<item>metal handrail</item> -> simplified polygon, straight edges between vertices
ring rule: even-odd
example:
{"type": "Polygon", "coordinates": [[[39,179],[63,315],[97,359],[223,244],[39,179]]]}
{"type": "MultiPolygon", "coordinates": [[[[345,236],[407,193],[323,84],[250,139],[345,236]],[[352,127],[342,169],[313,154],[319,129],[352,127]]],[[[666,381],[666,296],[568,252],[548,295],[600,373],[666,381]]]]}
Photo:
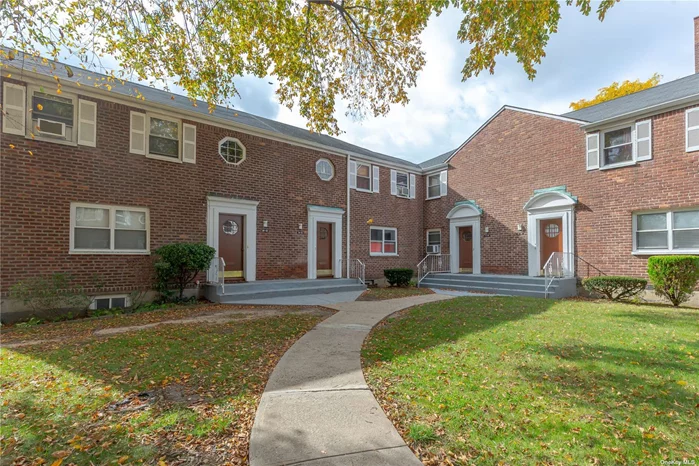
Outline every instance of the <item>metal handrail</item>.
{"type": "Polygon", "coordinates": [[[581,257],[573,253],[567,252],[553,252],[543,267],[545,283],[545,297],[548,297],[549,288],[552,285],[555,278],[571,278],[575,276],[574,269],[572,266],[572,260],[578,260],[583,262],[587,265],[588,271],[587,276],[591,276],[589,272],[591,267],[598,272],[598,275],[606,275],[604,272],[581,257]],[[566,257],[570,258],[567,262],[565,259],[566,257]]]}
{"type": "Polygon", "coordinates": [[[417,265],[418,275],[418,287],[423,280],[431,273],[448,273],[451,271],[450,266],[450,254],[429,254],[417,265]]]}
{"type": "Polygon", "coordinates": [[[218,284],[221,288],[221,293],[225,295],[225,268],[226,264],[224,258],[219,256],[218,261],[218,275],[217,273],[218,284]]]}
{"type": "MultiPolygon", "coordinates": [[[[366,268],[364,263],[359,259],[349,259],[349,273],[347,278],[353,278],[358,279],[360,283],[364,285],[366,284],[365,273],[366,268]]],[[[339,259],[339,264],[340,270],[343,270],[343,259],[339,259]]]]}

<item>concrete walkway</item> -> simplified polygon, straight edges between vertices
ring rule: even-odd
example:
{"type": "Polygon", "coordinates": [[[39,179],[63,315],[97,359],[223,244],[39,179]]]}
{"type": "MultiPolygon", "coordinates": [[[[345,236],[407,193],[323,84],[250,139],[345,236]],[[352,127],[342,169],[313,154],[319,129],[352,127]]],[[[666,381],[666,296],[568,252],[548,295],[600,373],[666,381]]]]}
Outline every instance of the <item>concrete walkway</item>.
{"type": "Polygon", "coordinates": [[[361,368],[360,353],[363,341],[373,326],[392,313],[408,307],[451,298],[450,296],[432,294],[386,301],[341,303],[327,306],[341,311],[322,322],[296,342],[284,355],[272,373],[258,408],[250,440],[250,465],[255,466],[278,465],[353,465],[420,466],[421,462],[416,458],[384,413],[367,386],[361,368]]]}

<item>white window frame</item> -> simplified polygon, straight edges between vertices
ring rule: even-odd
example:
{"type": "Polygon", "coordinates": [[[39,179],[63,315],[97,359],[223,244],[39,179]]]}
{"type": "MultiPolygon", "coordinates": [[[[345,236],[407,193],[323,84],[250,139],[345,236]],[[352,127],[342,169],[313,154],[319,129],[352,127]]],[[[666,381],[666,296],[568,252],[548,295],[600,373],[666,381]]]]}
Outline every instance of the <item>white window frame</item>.
{"type": "Polygon", "coordinates": [[[153,159],[167,161],[177,163],[182,163],[182,147],[183,141],[182,124],[181,120],[163,115],[162,114],[146,112],[145,142],[146,146],[146,157],[153,159]],[[177,123],[178,127],[178,141],[177,146],[178,150],[178,154],[177,158],[156,154],[151,154],[150,149],[150,138],[151,118],[154,118],[177,123]]]}
{"type": "Polygon", "coordinates": [[[430,237],[430,233],[439,233],[439,252],[435,253],[431,253],[427,252],[427,254],[440,254],[441,252],[441,244],[442,242],[441,229],[430,229],[426,230],[426,244],[425,242],[426,250],[430,246],[429,237],[430,237]]]}
{"type": "Polygon", "coordinates": [[[149,209],[144,207],[122,206],[74,202],[70,204],[70,237],[69,254],[112,255],[150,255],[150,220],[149,209]],[[76,222],[76,211],[78,207],[89,208],[104,209],[109,211],[110,248],[111,249],[77,249],[74,247],[76,222]],[[136,250],[114,249],[115,244],[116,214],[116,210],[123,210],[136,211],[145,213],[146,239],[146,250],[136,250]]]}
{"type": "MultiPolygon", "coordinates": [[[[632,228],[633,244],[632,255],[662,255],[685,254],[699,254],[699,248],[674,248],[674,244],[673,231],[693,230],[696,228],[673,230],[673,217],[675,213],[699,210],[699,206],[695,207],[667,210],[656,210],[633,212],[632,228]],[[646,214],[666,214],[666,230],[654,230],[657,231],[666,231],[668,236],[667,241],[668,249],[638,249],[637,244],[637,232],[638,216],[646,214]]],[[[651,230],[643,230],[646,231],[653,231],[651,230]]]]}
{"type": "MultiPolygon", "coordinates": [[[[31,139],[73,146],[77,146],[78,136],[78,114],[79,110],[78,105],[78,96],[74,94],[61,92],[60,94],[51,91],[47,89],[36,86],[27,86],[27,93],[26,129],[26,137],[31,139]],[[63,98],[71,99],[74,109],[73,114],[72,135],[71,139],[47,136],[42,135],[40,131],[36,130],[33,124],[33,97],[35,92],[63,98]]],[[[65,125],[63,122],[63,135],[65,135],[65,125]]]]}
{"type": "Polygon", "coordinates": [[[685,140],[686,152],[690,152],[699,151],[699,145],[695,146],[689,146],[689,131],[694,130],[699,131],[699,125],[689,127],[689,113],[699,112],[699,107],[696,108],[688,109],[685,113],[685,140]]]}
{"type": "Polygon", "coordinates": [[[615,126],[599,132],[600,138],[598,147],[599,153],[599,167],[601,170],[610,169],[633,165],[637,163],[636,158],[635,137],[635,122],[615,126]],[[631,141],[627,144],[631,144],[632,153],[632,157],[630,161],[628,161],[612,164],[605,164],[605,134],[609,132],[620,130],[621,129],[629,129],[631,132],[631,141]]]}
{"type": "Polygon", "coordinates": [[[370,226],[369,250],[370,256],[398,256],[398,237],[397,228],[390,227],[370,226]],[[394,232],[395,238],[395,253],[388,253],[382,252],[380,253],[371,251],[371,242],[372,244],[371,235],[371,231],[375,230],[382,231],[382,251],[386,250],[385,249],[385,231],[390,230],[394,232]]]}
{"type": "Polygon", "coordinates": [[[356,168],[355,177],[357,181],[354,189],[357,191],[371,193],[373,192],[372,188],[373,184],[372,180],[373,178],[373,169],[371,164],[356,161],[356,168]],[[359,167],[364,166],[368,167],[368,171],[369,187],[368,189],[360,188],[358,181],[360,177],[359,174],[359,167]]]}
{"type": "Polygon", "coordinates": [[[410,193],[411,184],[410,181],[410,173],[402,171],[396,170],[396,192],[395,196],[400,198],[409,199],[411,198],[410,193]],[[406,177],[406,181],[407,185],[406,184],[405,188],[407,192],[406,195],[401,195],[399,189],[401,186],[398,182],[398,177],[403,175],[406,177]]]}
{"type": "Polygon", "coordinates": [[[238,166],[244,162],[247,158],[246,148],[244,144],[238,139],[233,137],[225,137],[219,141],[218,146],[218,154],[226,164],[234,166],[238,166]],[[233,142],[238,144],[242,149],[243,154],[241,160],[238,162],[230,162],[224,158],[221,152],[222,145],[227,142],[233,142]]]}
{"type": "Polygon", "coordinates": [[[329,159],[325,158],[321,158],[316,161],[315,168],[316,174],[322,182],[323,181],[330,181],[334,178],[335,174],[335,170],[334,165],[329,159]],[[319,165],[324,162],[328,162],[327,163],[330,167],[330,177],[326,179],[322,178],[318,170],[319,165]]]}
{"type": "Polygon", "coordinates": [[[426,200],[438,199],[442,197],[441,190],[441,172],[437,172],[439,173],[435,173],[427,175],[426,186],[426,200]],[[430,178],[436,178],[437,182],[436,187],[438,187],[439,195],[430,197],[429,194],[430,187],[435,187],[430,185],[430,178]]]}
{"type": "Polygon", "coordinates": [[[109,309],[113,309],[114,307],[112,304],[112,299],[124,298],[125,302],[124,308],[128,308],[132,305],[131,300],[129,295],[122,294],[118,295],[107,295],[95,296],[91,297],[92,300],[89,307],[90,310],[97,310],[96,303],[97,299],[110,299],[109,309]]]}

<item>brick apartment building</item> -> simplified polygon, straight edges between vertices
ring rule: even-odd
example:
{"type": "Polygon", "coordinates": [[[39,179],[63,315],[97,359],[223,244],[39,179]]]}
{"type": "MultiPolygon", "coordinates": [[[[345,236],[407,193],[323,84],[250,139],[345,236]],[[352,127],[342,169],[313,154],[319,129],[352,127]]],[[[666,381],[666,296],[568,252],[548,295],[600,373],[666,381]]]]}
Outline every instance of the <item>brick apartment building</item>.
{"type": "MultiPolygon", "coordinates": [[[[5,312],[18,306],[6,297],[11,286],[21,280],[55,272],[67,272],[87,288],[99,280],[101,296],[120,296],[149,282],[153,250],[167,243],[189,241],[208,242],[226,262],[226,277],[249,282],[268,279],[344,277],[352,260],[363,261],[368,279],[380,279],[386,267],[415,267],[428,254],[447,254],[452,273],[539,275],[550,254],[559,253],[567,268],[582,278],[594,267],[608,274],[645,276],[647,257],[656,254],[699,253],[699,48],[695,74],[634,94],[560,116],[505,105],[457,149],[419,164],[375,152],[320,134],[220,106],[211,114],[205,104],[196,106],[185,97],[81,70],[69,76],[62,64],[3,60],[2,97],[0,243],[0,278],[5,312]]],[[[699,22],[696,18],[696,40],[699,47],[699,22]]]]}

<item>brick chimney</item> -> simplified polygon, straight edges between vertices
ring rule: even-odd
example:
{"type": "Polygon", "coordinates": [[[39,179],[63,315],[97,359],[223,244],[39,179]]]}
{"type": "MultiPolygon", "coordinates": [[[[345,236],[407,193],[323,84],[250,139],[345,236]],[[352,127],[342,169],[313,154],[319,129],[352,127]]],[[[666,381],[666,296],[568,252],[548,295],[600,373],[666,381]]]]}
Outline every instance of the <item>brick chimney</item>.
{"type": "Polygon", "coordinates": [[[695,73],[699,73],[699,16],[694,18],[694,41],[695,63],[695,73]]]}

